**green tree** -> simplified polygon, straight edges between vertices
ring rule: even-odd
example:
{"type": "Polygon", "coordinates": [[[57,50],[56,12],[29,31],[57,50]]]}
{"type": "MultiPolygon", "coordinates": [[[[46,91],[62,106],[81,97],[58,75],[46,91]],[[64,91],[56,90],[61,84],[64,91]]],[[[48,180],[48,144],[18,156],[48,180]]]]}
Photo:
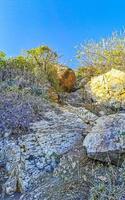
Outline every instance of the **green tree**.
{"type": "Polygon", "coordinates": [[[52,77],[50,76],[53,76],[51,72],[53,71],[54,67],[58,62],[58,56],[56,52],[55,52],[47,46],[38,46],[40,47],[29,49],[31,50],[26,51],[26,56],[29,62],[34,66],[33,70],[38,82],[43,83],[49,80],[52,85],[52,77]]]}
{"type": "Polygon", "coordinates": [[[33,64],[40,68],[43,71],[47,73],[48,69],[49,68],[51,64],[56,64],[58,60],[58,56],[56,52],[52,51],[48,46],[42,46],[35,48],[31,49],[26,52],[27,53],[27,57],[30,59],[32,59],[33,64]]]}

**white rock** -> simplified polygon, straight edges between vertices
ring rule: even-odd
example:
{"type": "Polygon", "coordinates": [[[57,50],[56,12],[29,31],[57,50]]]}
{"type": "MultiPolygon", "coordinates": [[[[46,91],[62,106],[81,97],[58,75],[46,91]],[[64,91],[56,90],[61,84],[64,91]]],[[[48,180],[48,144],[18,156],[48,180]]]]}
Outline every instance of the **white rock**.
{"type": "Polygon", "coordinates": [[[91,132],[86,136],[84,140],[83,145],[86,149],[88,157],[99,160],[105,162],[113,162],[117,163],[121,161],[122,158],[125,158],[125,114],[113,114],[115,115],[104,116],[98,119],[96,123],[97,123],[93,128],[91,132]]]}

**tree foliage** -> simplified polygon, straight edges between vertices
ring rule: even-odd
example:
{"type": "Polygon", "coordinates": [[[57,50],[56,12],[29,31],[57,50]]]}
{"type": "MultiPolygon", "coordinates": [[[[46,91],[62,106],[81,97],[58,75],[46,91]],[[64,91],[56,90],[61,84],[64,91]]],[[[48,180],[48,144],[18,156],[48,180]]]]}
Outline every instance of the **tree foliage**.
{"type": "Polygon", "coordinates": [[[85,83],[87,83],[91,78],[91,77],[99,75],[107,72],[112,69],[112,68],[117,69],[124,71],[125,71],[125,32],[121,32],[123,33],[113,33],[110,38],[105,38],[97,42],[92,40],[87,42],[80,45],[77,51],[77,56],[76,56],[80,63],[81,67],[79,67],[76,74],[78,78],[78,80],[84,79],[85,83]]]}
{"type": "Polygon", "coordinates": [[[49,68],[50,64],[54,64],[57,63],[58,59],[58,57],[57,53],[52,50],[47,46],[40,46],[40,47],[29,49],[31,50],[26,51],[27,57],[32,60],[32,61],[34,64],[35,65],[45,72],[47,72],[48,68],[49,68]]]}
{"type": "Polygon", "coordinates": [[[56,52],[55,52],[47,46],[39,46],[41,47],[33,48],[25,52],[26,53],[26,57],[29,63],[33,63],[31,64],[35,67],[33,67],[33,71],[35,75],[38,79],[41,82],[47,80],[45,79],[49,80],[53,80],[52,79],[50,76],[52,76],[52,74],[50,75],[51,71],[53,71],[54,65],[58,63],[58,56],[56,52]]]}
{"type": "Polygon", "coordinates": [[[6,54],[2,51],[0,51],[0,69],[5,67],[6,63],[6,54]]]}
{"type": "Polygon", "coordinates": [[[19,69],[23,71],[26,70],[30,69],[30,64],[27,59],[23,56],[16,56],[18,57],[13,57],[8,59],[8,61],[9,65],[16,69],[19,69]]]}
{"type": "Polygon", "coordinates": [[[0,54],[0,69],[2,65],[2,71],[0,72],[1,74],[2,80],[4,80],[8,77],[11,78],[22,75],[26,77],[31,77],[31,75],[37,84],[42,84],[48,81],[54,86],[59,83],[56,83],[56,80],[57,64],[59,67],[58,62],[58,56],[56,52],[51,49],[47,46],[38,46],[40,47],[30,49],[24,52],[24,53],[25,54],[14,57],[11,57],[7,58],[4,52],[1,51],[0,54]]]}
{"type": "Polygon", "coordinates": [[[98,42],[92,41],[88,41],[87,43],[83,44],[81,44],[77,52],[77,57],[80,62],[82,66],[86,66],[103,67],[114,67],[119,66],[124,67],[125,65],[125,34],[124,32],[119,34],[117,33],[113,33],[111,37],[104,39],[98,42]]]}

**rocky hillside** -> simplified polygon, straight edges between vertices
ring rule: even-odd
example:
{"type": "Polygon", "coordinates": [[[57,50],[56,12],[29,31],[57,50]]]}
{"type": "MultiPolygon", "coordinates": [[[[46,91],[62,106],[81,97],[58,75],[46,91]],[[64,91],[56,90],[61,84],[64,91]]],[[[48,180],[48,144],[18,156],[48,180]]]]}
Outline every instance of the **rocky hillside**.
{"type": "Polygon", "coordinates": [[[1,54],[0,85],[0,182],[0,199],[7,200],[98,200],[125,200],[125,110],[124,106],[125,75],[124,70],[117,69],[110,66],[108,70],[99,72],[100,68],[97,64],[98,73],[91,74],[90,69],[95,71],[95,67],[93,66],[75,71],[57,62],[57,54],[47,47],[41,47],[27,51],[26,56],[6,59],[4,54],[1,54]]]}
{"type": "MultiPolygon", "coordinates": [[[[90,103],[88,97],[88,102],[84,100],[84,88],[68,93],[64,92],[57,93],[50,85],[46,84],[34,89],[34,85],[28,85],[27,81],[23,79],[15,79],[10,81],[6,80],[1,82],[0,86],[1,90],[1,104],[0,108],[1,118],[0,130],[1,128],[0,145],[0,183],[1,199],[16,200],[28,200],[58,199],[71,200],[79,199],[83,200],[92,199],[101,199],[100,192],[107,197],[114,195],[113,199],[124,199],[124,192],[125,188],[124,183],[124,168],[125,146],[124,142],[125,122],[125,112],[117,111],[108,115],[103,112],[103,106],[101,111],[97,112],[91,109],[87,109],[90,103]],[[54,92],[50,94],[50,88],[54,92]],[[109,191],[108,184],[111,186],[109,191]],[[118,189],[119,193],[116,192],[118,189]]],[[[65,78],[65,84],[68,84],[68,75],[65,78]]],[[[100,75],[97,79],[99,81],[100,75]]],[[[116,82],[113,75],[114,82],[116,82]]],[[[74,86],[76,87],[73,81],[74,86]]]]}

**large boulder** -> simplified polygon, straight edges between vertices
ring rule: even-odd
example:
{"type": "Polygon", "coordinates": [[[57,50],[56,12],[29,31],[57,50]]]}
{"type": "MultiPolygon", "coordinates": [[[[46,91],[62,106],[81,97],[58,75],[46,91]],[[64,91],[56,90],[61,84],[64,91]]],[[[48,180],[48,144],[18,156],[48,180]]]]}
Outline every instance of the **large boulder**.
{"type": "Polygon", "coordinates": [[[116,114],[107,116],[100,117],[96,122],[96,124],[92,129],[92,130],[85,138],[83,145],[86,150],[88,157],[105,162],[109,162],[116,163],[116,164],[121,163],[122,159],[124,159],[125,157],[125,114],[119,113],[120,114],[116,114]]]}
{"type": "Polygon", "coordinates": [[[75,72],[71,69],[63,65],[54,65],[50,67],[48,71],[48,78],[56,90],[66,92],[71,92],[75,86],[76,82],[76,77],[75,72]]]}
{"type": "Polygon", "coordinates": [[[125,106],[125,72],[119,70],[113,69],[110,70],[110,71],[104,74],[91,78],[91,79],[85,87],[85,93],[86,99],[90,100],[98,105],[103,105],[104,107],[117,109],[122,108],[125,106]]]}
{"type": "Polygon", "coordinates": [[[76,83],[76,77],[74,71],[72,69],[65,67],[61,67],[63,66],[59,67],[58,66],[57,75],[57,76],[59,80],[59,84],[61,88],[65,91],[70,92],[74,87],[76,83]]]}

